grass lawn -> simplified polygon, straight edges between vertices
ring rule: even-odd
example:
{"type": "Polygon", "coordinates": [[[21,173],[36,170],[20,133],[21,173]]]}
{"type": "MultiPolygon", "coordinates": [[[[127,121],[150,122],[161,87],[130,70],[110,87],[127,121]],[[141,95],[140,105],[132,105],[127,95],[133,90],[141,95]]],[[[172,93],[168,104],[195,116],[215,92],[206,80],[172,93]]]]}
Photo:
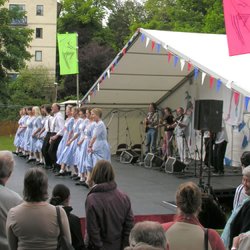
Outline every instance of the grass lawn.
{"type": "Polygon", "coordinates": [[[12,136],[0,136],[0,150],[7,150],[14,151],[15,149],[14,144],[13,146],[14,137],[12,136]]]}

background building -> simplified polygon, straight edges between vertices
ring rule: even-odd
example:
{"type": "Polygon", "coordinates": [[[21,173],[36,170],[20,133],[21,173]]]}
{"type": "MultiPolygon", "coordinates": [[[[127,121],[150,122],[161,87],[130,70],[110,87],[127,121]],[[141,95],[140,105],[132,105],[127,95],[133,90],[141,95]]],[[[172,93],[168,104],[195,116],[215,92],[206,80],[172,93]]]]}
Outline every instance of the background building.
{"type": "Polygon", "coordinates": [[[34,30],[33,38],[28,49],[32,56],[31,60],[26,64],[30,68],[41,66],[45,67],[48,69],[52,79],[55,79],[56,65],[56,42],[57,20],[57,0],[8,0],[5,4],[5,8],[13,8],[17,7],[21,9],[26,11],[26,16],[23,20],[18,19],[12,21],[12,25],[21,26],[26,26],[29,28],[34,30]]]}

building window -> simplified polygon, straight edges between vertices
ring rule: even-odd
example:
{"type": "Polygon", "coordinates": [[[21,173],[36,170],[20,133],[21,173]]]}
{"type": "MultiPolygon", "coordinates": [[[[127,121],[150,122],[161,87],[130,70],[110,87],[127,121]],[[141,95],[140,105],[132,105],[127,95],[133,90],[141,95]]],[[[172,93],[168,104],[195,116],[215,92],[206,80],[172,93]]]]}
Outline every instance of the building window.
{"type": "MultiPolygon", "coordinates": [[[[27,17],[25,16],[21,18],[13,18],[11,21],[11,25],[22,26],[26,26],[27,24],[27,17]]],[[[23,4],[10,4],[9,6],[9,10],[15,10],[19,12],[25,12],[25,5],[23,4]]]]}
{"type": "Polygon", "coordinates": [[[43,16],[44,12],[44,6],[42,5],[37,5],[36,8],[36,15],[39,16],[43,16]]]}
{"type": "Polygon", "coordinates": [[[10,10],[12,10],[16,9],[20,11],[25,11],[25,5],[23,4],[10,4],[9,7],[10,10]]]}
{"type": "Polygon", "coordinates": [[[41,28],[36,28],[36,33],[35,34],[36,38],[43,38],[43,29],[41,28]]]}
{"type": "Polygon", "coordinates": [[[42,61],[42,51],[35,51],[35,61],[42,61]]]}

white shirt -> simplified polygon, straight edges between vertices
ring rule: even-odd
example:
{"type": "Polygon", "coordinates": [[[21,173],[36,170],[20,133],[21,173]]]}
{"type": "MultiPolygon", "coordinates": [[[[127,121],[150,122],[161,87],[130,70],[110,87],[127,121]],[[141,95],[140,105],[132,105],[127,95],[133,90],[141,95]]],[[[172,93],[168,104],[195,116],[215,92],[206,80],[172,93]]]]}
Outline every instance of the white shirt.
{"type": "Polygon", "coordinates": [[[45,117],[44,127],[46,132],[51,132],[52,130],[52,125],[51,127],[53,117],[50,115],[49,115],[45,117]]]}
{"type": "Polygon", "coordinates": [[[51,128],[52,128],[51,132],[57,133],[63,129],[64,127],[64,120],[63,116],[60,111],[56,113],[55,113],[51,123],[51,128]]]}

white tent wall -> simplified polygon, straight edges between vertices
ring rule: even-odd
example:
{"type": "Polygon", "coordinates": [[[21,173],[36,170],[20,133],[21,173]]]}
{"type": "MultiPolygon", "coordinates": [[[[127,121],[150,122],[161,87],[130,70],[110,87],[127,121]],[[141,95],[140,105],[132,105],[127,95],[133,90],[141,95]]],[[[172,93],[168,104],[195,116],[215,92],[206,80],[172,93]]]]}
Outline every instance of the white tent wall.
{"type": "Polygon", "coordinates": [[[103,111],[103,120],[107,128],[108,134],[108,141],[110,145],[112,154],[116,154],[117,146],[124,143],[128,145],[129,149],[134,144],[144,144],[144,138],[145,132],[144,134],[143,120],[145,116],[146,109],[124,108],[123,109],[119,108],[118,109],[114,108],[104,108],[100,107],[103,111]]]}
{"type": "Polygon", "coordinates": [[[201,84],[201,75],[195,80],[192,78],[188,80],[172,94],[170,95],[158,105],[162,108],[169,107],[173,110],[176,110],[176,108],[181,107],[186,108],[188,100],[190,100],[194,106],[194,110],[191,121],[189,129],[189,133],[190,137],[187,139],[192,157],[195,157],[195,151],[196,145],[200,151],[201,143],[201,135],[199,131],[194,130],[194,123],[195,101],[198,100],[208,99],[221,100],[223,101],[223,112],[222,116],[224,121],[225,121],[228,138],[228,142],[226,154],[227,158],[232,161],[231,164],[233,166],[240,166],[240,157],[243,152],[250,149],[249,145],[243,148],[242,143],[245,135],[249,139],[249,116],[244,114],[243,109],[244,103],[244,99],[242,95],[240,96],[239,101],[237,108],[234,102],[234,98],[232,90],[228,88],[223,84],[218,91],[215,87],[210,88],[209,78],[205,78],[204,82],[205,83],[201,84]],[[238,126],[243,120],[246,124],[240,132],[238,126]]]}

